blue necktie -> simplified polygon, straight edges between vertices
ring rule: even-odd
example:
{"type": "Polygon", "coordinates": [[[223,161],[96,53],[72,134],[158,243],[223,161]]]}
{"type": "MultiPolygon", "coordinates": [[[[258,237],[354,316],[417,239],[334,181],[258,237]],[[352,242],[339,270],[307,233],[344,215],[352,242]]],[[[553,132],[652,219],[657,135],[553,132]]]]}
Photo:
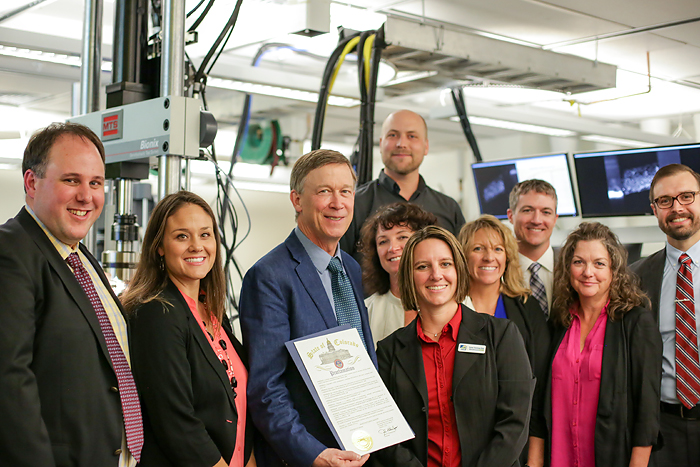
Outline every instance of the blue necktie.
{"type": "Polygon", "coordinates": [[[545,287],[543,282],[539,276],[538,273],[542,266],[537,262],[533,262],[528,269],[530,273],[530,287],[532,294],[539,304],[545,315],[548,316],[548,306],[545,287]]]}
{"type": "Polygon", "coordinates": [[[366,347],[359,310],[357,304],[352,286],[346,274],[338,257],[333,257],[328,265],[328,269],[331,274],[331,282],[332,292],[337,320],[340,325],[344,325],[349,324],[357,330],[363,343],[366,347]]]}

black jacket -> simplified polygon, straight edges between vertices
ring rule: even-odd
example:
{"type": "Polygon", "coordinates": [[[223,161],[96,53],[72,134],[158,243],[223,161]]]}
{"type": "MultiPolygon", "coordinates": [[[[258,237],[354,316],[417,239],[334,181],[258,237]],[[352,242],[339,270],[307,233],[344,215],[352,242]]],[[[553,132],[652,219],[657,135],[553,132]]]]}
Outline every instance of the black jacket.
{"type": "MultiPolygon", "coordinates": [[[[625,314],[621,320],[612,321],[608,318],[605,331],[600,390],[595,429],[595,452],[596,466],[601,467],[629,465],[632,449],[636,446],[656,446],[659,439],[659,411],[662,346],[660,333],[650,311],[640,307],[635,307],[625,314]]],[[[566,332],[565,328],[555,327],[549,359],[548,373],[542,393],[537,396],[533,405],[533,419],[531,425],[531,434],[545,439],[545,465],[549,465],[552,421],[551,404],[551,368],[553,360],[566,332]]]]}
{"type": "MultiPolygon", "coordinates": [[[[462,457],[462,467],[507,467],[519,465],[518,458],[527,439],[529,418],[534,382],[521,336],[512,322],[475,312],[462,305],[462,321],[459,328],[457,346],[461,343],[485,345],[486,351],[482,354],[455,351],[452,394],[462,457]]],[[[372,454],[386,467],[427,466],[428,440],[428,395],[421,346],[417,333],[417,319],[410,324],[398,330],[379,343],[377,351],[380,375],[415,434],[416,438],[372,454]]]]}
{"type": "MultiPolygon", "coordinates": [[[[236,439],[237,414],[233,391],[226,372],[177,287],[169,280],[162,296],[170,305],[155,300],[142,305],[129,317],[131,329],[131,358],[135,379],[142,401],[145,440],[140,467],[166,466],[199,467],[211,467],[222,457],[228,463],[232,457],[236,439]]],[[[228,320],[224,319],[223,326],[237,353],[245,363],[242,347],[232,334],[228,320]]],[[[247,422],[245,451],[247,460],[252,448],[251,424],[247,422]]],[[[247,389],[239,386],[236,391],[241,393],[247,389]]]]}

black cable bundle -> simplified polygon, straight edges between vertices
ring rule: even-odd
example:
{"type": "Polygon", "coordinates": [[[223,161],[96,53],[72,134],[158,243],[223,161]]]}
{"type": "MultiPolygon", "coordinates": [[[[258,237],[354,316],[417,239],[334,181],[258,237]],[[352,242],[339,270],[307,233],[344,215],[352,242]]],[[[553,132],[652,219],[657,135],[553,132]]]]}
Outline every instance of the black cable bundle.
{"type": "Polygon", "coordinates": [[[451,92],[456,111],[460,121],[463,131],[470,146],[477,162],[482,162],[482,158],[478,147],[476,139],[471,128],[471,127],[466,110],[466,104],[464,98],[462,86],[452,87],[451,92]]]}
{"type": "Polygon", "coordinates": [[[315,150],[320,148],[326,109],[329,92],[330,81],[337,62],[344,49],[348,42],[360,34],[356,33],[342,40],[331,55],[326,65],[322,79],[316,110],[312,135],[312,140],[311,149],[315,150]]]}

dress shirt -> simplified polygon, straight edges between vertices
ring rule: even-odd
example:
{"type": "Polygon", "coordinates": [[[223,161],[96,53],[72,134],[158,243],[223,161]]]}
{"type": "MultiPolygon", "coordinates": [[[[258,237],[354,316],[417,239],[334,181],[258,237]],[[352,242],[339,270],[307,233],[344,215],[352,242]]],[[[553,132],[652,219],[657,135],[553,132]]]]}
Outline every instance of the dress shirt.
{"type": "Polygon", "coordinates": [[[388,336],[396,330],[400,328],[404,327],[405,317],[405,313],[400,298],[395,296],[389,290],[386,294],[380,294],[376,293],[365,299],[365,304],[368,311],[370,328],[376,348],[378,342],[388,336]]]}
{"type": "Polygon", "coordinates": [[[445,326],[437,342],[425,336],[422,329],[421,321],[417,320],[417,332],[422,351],[423,362],[427,385],[428,401],[428,467],[459,467],[461,463],[461,451],[452,394],[455,355],[458,333],[462,318],[461,306],[459,306],[456,314],[445,326]]]}
{"type": "MultiPolygon", "coordinates": [[[[507,314],[503,300],[503,295],[499,294],[496,307],[493,316],[497,318],[503,318],[507,319],[508,318],[507,314]]],[[[462,303],[469,308],[473,310],[478,312],[482,312],[488,314],[492,314],[489,312],[476,310],[476,309],[470,297],[468,295],[462,303]]]]}
{"type": "MultiPolygon", "coordinates": [[[[308,254],[318,273],[337,320],[337,315],[335,309],[335,303],[332,291],[331,276],[328,266],[332,258],[327,252],[311,241],[297,226],[294,230],[297,237],[308,254]]],[[[340,248],[336,248],[334,256],[338,258],[343,265],[343,262],[340,253],[340,248]]],[[[344,264],[342,269],[346,270],[344,264]]]]}
{"type": "MultiPolygon", "coordinates": [[[[547,297],[548,308],[551,310],[552,301],[553,283],[554,255],[553,249],[550,245],[542,256],[537,261],[541,266],[538,274],[544,285],[547,297]]],[[[519,253],[519,259],[521,268],[523,273],[524,285],[529,288],[530,276],[529,267],[534,261],[519,253]]]]}
{"type": "Polygon", "coordinates": [[[599,401],[603,351],[607,321],[606,305],[585,340],[584,349],[580,351],[581,323],[578,316],[572,312],[573,320],[558,349],[552,364],[552,422],[551,467],[595,467],[595,437],[596,415],[599,401]]]}
{"type": "MultiPolygon", "coordinates": [[[[676,306],[675,302],[677,274],[679,269],[679,257],[683,252],[666,243],[666,261],[664,267],[659,306],[659,329],[661,334],[663,345],[662,376],[661,385],[661,401],[675,404],[679,403],[676,393],[676,379],[675,370],[676,350],[675,346],[676,336],[676,306]]],[[[691,269],[695,294],[696,310],[700,288],[700,241],[685,252],[689,255],[692,261],[691,269]]],[[[696,326],[700,332],[700,321],[696,316],[696,326]]]]}
{"type": "Polygon", "coordinates": [[[460,206],[454,199],[427,186],[423,177],[419,175],[419,181],[417,189],[408,200],[401,196],[399,185],[382,170],[378,178],[367,183],[358,188],[355,195],[353,220],[346,233],[340,241],[340,245],[343,250],[350,254],[361,264],[361,256],[356,250],[356,244],[360,239],[360,230],[366,219],[382,207],[397,202],[408,202],[416,204],[437,217],[439,226],[444,227],[456,236],[465,221],[460,206]]]}
{"type": "MultiPolygon", "coordinates": [[[[36,215],[29,206],[25,206],[27,211],[42,229],[63,260],[66,261],[68,257],[71,253],[77,253],[84,267],[87,271],[94,285],[104,309],[109,319],[116,337],[121,347],[127,361],[130,365],[130,357],[128,343],[128,334],[126,321],[120,310],[89,260],[87,260],[76,244],[74,248],[62,242],[52,234],[36,215]]],[[[121,453],[118,467],[132,467],[136,466],[136,462],[128,450],[126,443],[126,434],[123,429],[121,453]]]]}

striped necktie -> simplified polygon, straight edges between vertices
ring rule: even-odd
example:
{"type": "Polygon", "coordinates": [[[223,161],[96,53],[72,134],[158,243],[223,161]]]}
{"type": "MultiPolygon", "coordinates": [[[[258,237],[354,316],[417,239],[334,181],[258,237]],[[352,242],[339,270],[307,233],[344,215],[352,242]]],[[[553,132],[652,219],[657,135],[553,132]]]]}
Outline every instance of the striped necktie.
{"type": "Polygon", "coordinates": [[[76,278],[86,294],[94,310],[99,322],[101,330],[105,339],[108,351],[117,379],[125,427],[127,446],[134,459],[139,463],[144,440],[141,410],[137,390],[129,364],[117,339],[110,321],[88,272],[84,267],[77,253],[72,253],[67,257],[67,262],[71,267],[76,278]]]}
{"type": "Polygon", "coordinates": [[[335,309],[336,314],[339,325],[343,325],[348,324],[357,329],[363,343],[366,347],[359,310],[352,286],[346,274],[338,257],[333,257],[329,263],[328,268],[331,274],[331,283],[335,309]]]}
{"type": "Polygon", "coordinates": [[[530,275],[530,287],[532,294],[539,304],[545,316],[548,316],[548,306],[546,292],[543,282],[539,276],[538,273],[542,266],[537,262],[533,262],[528,268],[530,275]]]}
{"type": "Polygon", "coordinates": [[[684,406],[689,409],[695,406],[700,399],[700,365],[698,359],[698,347],[694,300],[694,294],[692,274],[690,268],[691,258],[684,252],[679,259],[680,266],[677,274],[676,297],[676,369],[677,397],[684,406]]]}

